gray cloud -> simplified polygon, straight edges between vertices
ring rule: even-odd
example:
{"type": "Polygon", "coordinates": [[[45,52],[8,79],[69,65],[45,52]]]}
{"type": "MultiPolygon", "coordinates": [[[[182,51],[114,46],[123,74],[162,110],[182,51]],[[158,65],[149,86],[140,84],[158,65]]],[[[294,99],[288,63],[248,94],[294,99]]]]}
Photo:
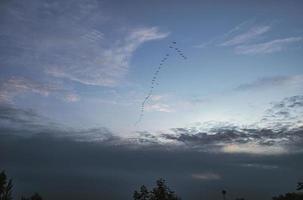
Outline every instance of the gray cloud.
{"type": "Polygon", "coordinates": [[[250,154],[270,154],[293,153],[302,151],[301,147],[303,140],[303,126],[302,122],[303,110],[303,98],[300,96],[295,96],[286,98],[279,102],[273,103],[271,107],[267,109],[261,121],[256,124],[241,126],[228,123],[217,123],[203,124],[192,127],[186,127],[174,128],[169,131],[165,131],[160,135],[154,134],[147,132],[138,132],[138,136],[130,138],[121,138],[117,136],[109,130],[103,127],[99,128],[83,129],[78,130],[58,124],[52,123],[49,119],[42,117],[31,110],[25,110],[12,107],[8,105],[1,105],[0,125],[8,131],[13,132],[27,132],[23,135],[28,135],[43,134],[61,138],[69,138],[78,141],[105,143],[109,145],[130,146],[136,148],[157,146],[172,149],[181,148],[209,152],[228,152],[232,153],[239,152],[250,154]],[[56,135],[51,134],[56,132],[56,135]]]}
{"type": "Polygon", "coordinates": [[[175,128],[171,130],[173,133],[164,133],[160,136],[164,139],[181,144],[200,151],[207,151],[214,152],[223,151],[232,153],[239,152],[257,154],[271,154],[292,153],[302,151],[303,135],[303,124],[302,120],[303,116],[303,100],[302,96],[292,96],[271,104],[271,107],[266,110],[263,117],[258,123],[249,125],[239,125],[215,123],[208,124],[203,124],[192,127],[175,128]]]}
{"type": "Polygon", "coordinates": [[[42,131],[43,130],[47,129],[50,125],[53,129],[55,126],[55,124],[51,122],[45,117],[43,117],[36,113],[35,111],[28,109],[27,110],[14,107],[12,105],[6,104],[0,104],[0,126],[4,133],[5,132],[19,133],[23,135],[31,135],[42,131]]]}
{"type": "Polygon", "coordinates": [[[183,143],[188,146],[194,149],[213,152],[224,151],[232,153],[241,152],[251,154],[272,154],[289,153],[293,152],[302,151],[301,147],[303,139],[302,135],[303,133],[303,127],[291,130],[277,130],[257,128],[246,129],[239,127],[236,129],[231,129],[219,128],[215,131],[210,133],[202,132],[193,133],[189,131],[181,133],[176,132],[173,134],[162,134],[163,139],[171,140],[183,143]]]}
{"type": "Polygon", "coordinates": [[[273,156],[251,156],[240,154],[215,154],[182,149],[171,151],[164,148],[144,148],[136,149],[125,146],[108,145],[104,143],[81,142],[65,138],[47,137],[39,135],[25,138],[0,134],[1,163],[0,167],[5,169],[14,180],[15,185],[19,189],[14,193],[18,196],[38,191],[47,199],[64,199],[69,198],[82,199],[89,195],[91,199],[99,199],[104,196],[108,199],[131,199],[133,191],[143,184],[150,186],[157,178],[162,177],[168,181],[169,186],[185,199],[201,199],[201,195],[210,199],[219,198],[222,187],[227,187],[231,194],[230,198],[238,196],[240,192],[248,198],[266,199],[275,193],[294,188],[299,173],[299,169],[303,166],[301,154],[273,156]],[[251,166],[269,166],[279,166],[273,169],[251,166]],[[251,185],[254,185],[254,190],[251,190],[251,185]],[[270,192],[261,192],[265,190],[270,192]]]}
{"type": "MultiPolygon", "coordinates": [[[[297,144],[302,144],[302,128],[292,129],[287,132],[282,130],[277,132],[269,129],[241,129],[234,125],[222,124],[209,129],[212,135],[202,132],[198,132],[198,127],[173,129],[174,134],[164,134],[160,137],[145,131],[139,132],[139,136],[134,138],[120,138],[106,128],[97,128],[77,130],[50,123],[48,119],[44,119],[38,114],[33,111],[2,105],[0,109],[0,147],[1,157],[0,168],[5,169],[13,179],[17,189],[15,193],[17,197],[21,195],[38,191],[47,199],[84,199],[89,195],[90,199],[100,199],[100,197],[110,199],[131,199],[133,191],[143,184],[150,186],[159,177],[165,178],[172,189],[176,191],[178,195],[185,199],[201,199],[201,197],[212,199],[219,198],[222,187],[227,187],[231,194],[230,198],[245,194],[247,198],[264,200],[269,198],[277,192],[291,191],[300,176],[300,170],[303,166],[301,151],[297,151],[297,144]],[[256,156],[244,151],[236,151],[230,146],[223,151],[214,151],[222,148],[222,144],[245,144],[249,141],[257,141],[261,147],[271,147],[278,144],[280,138],[288,138],[294,149],[292,154],[278,154],[274,156],[262,153],[256,156]],[[177,141],[187,145],[181,146],[175,143],[162,143],[163,139],[177,141]],[[7,122],[11,122],[11,126],[5,126],[7,122]],[[266,190],[271,192],[261,192],[266,190]]],[[[279,104],[272,107],[297,107],[302,105],[299,97],[292,97],[279,104]]]]}

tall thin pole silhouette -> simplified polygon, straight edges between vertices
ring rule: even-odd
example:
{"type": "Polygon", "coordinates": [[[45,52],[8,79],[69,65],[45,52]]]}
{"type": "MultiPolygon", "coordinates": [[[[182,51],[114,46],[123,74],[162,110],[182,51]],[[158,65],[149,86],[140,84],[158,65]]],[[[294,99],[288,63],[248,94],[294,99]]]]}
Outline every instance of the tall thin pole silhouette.
{"type": "Polygon", "coordinates": [[[226,192],[227,194],[226,190],[222,190],[222,192],[223,200],[226,200],[226,192]]]}

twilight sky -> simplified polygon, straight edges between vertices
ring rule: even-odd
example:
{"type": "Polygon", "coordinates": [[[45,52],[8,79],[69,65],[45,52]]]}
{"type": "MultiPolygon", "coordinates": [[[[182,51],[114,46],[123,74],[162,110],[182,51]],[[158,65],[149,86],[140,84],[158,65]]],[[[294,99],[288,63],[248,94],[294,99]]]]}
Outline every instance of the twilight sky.
{"type": "Polygon", "coordinates": [[[6,152],[1,168],[7,169],[20,186],[20,191],[27,193],[35,189],[44,192],[51,200],[72,193],[80,199],[88,192],[93,200],[102,195],[108,195],[108,199],[122,199],[140,184],[150,184],[159,176],[167,177],[184,199],[214,198],[218,189],[228,186],[242,192],[236,195],[267,199],[275,192],[289,191],[303,175],[298,169],[303,167],[302,157],[303,131],[303,3],[299,1],[185,1],[178,0],[152,1],[46,0],[1,0],[0,8],[0,152],[6,152]],[[94,193],[88,184],[102,185],[114,182],[122,180],[117,187],[122,188],[120,193],[104,191],[94,193]],[[165,56],[166,58],[153,86],[153,93],[146,102],[142,120],[135,125],[140,115],[141,105],[149,92],[154,74],[165,56]],[[63,193],[51,191],[56,180],[46,181],[55,174],[65,177],[66,182],[62,182],[63,193]],[[76,194],[67,187],[76,180],[87,182],[85,192],[76,194]],[[181,50],[188,59],[182,59],[171,45],[181,50]],[[264,185],[285,181],[262,190],[264,185]],[[261,182],[265,184],[252,189],[251,185],[261,182]],[[253,182],[244,184],[246,174],[253,182]],[[47,149],[48,145],[57,146],[56,150],[47,149]],[[163,163],[163,169],[158,167],[155,163],[163,163]],[[42,162],[38,170],[35,162],[42,162]],[[141,162],[138,166],[128,162],[141,162]]]}

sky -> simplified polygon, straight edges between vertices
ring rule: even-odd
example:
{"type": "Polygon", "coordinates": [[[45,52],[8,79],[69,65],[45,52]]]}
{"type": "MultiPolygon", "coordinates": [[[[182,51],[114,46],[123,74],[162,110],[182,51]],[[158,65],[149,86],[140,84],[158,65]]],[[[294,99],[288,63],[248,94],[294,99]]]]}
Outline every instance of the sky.
{"type": "Polygon", "coordinates": [[[164,177],[184,199],[215,198],[223,187],[227,187],[232,191],[231,195],[263,199],[268,199],[275,194],[292,190],[297,181],[303,178],[302,169],[303,113],[303,26],[302,13],[303,3],[299,1],[190,1],[172,0],[163,1],[81,0],[1,0],[0,8],[0,149],[4,154],[0,167],[11,173],[16,183],[16,196],[38,190],[49,199],[71,198],[82,199],[89,194],[93,200],[103,195],[110,199],[131,199],[131,192],[142,184],[151,184],[159,177],[164,177]],[[118,180],[120,192],[111,191],[118,180]],[[55,185],[59,180],[62,191],[55,190],[55,185]],[[76,189],[83,186],[83,192],[76,189]]]}

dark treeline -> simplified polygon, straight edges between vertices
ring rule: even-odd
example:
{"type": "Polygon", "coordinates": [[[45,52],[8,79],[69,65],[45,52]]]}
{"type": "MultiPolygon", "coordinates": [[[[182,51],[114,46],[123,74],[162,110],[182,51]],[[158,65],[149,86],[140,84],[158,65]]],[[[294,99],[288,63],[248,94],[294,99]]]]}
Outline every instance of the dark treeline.
{"type": "MultiPolygon", "coordinates": [[[[8,179],[6,174],[5,171],[2,171],[0,174],[0,200],[13,200],[12,193],[13,186],[12,179],[8,179]]],[[[30,197],[21,197],[21,200],[43,200],[41,196],[37,193],[36,193],[30,197]]]]}
{"type": "Polygon", "coordinates": [[[163,179],[159,179],[156,183],[156,187],[149,191],[146,186],[142,185],[139,191],[135,191],[133,195],[134,200],[182,200],[176,196],[174,192],[170,190],[163,179]]]}
{"type": "MultiPolygon", "coordinates": [[[[177,197],[175,193],[174,192],[170,190],[168,186],[166,186],[164,179],[160,179],[156,182],[156,186],[153,190],[149,191],[146,187],[146,186],[142,185],[139,191],[135,191],[133,197],[134,200],[181,200],[181,198],[177,197]]],[[[285,195],[280,195],[276,197],[272,197],[272,200],[303,200],[303,193],[301,192],[294,192],[290,193],[286,193],[285,195]]],[[[227,191],[223,190],[221,191],[222,195],[222,199],[224,200],[228,200],[227,191]]],[[[297,186],[297,191],[302,190],[303,190],[303,182],[299,182],[297,186]]],[[[237,198],[234,200],[245,200],[245,198],[237,198]]]]}
{"type": "MultiPolygon", "coordinates": [[[[136,200],[181,200],[181,198],[176,195],[175,192],[170,189],[166,184],[164,179],[160,178],[160,179],[156,181],[156,185],[151,191],[144,185],[141,186],[139,190],[135,190],[133,194],[133,199],[136,200]]],[[[8,179],[8,178],[4,170],[0,174],[0,200],[13,200],[12,194],[13,188],[13,184],[12,179],[8,179]]],[[[303,200],[303,193],[299,191],[303,190],[303,182],[299,182],[297,185],[297,192],[285,193],[287,194],[277,196],[272,198],[272,200],[303,200]]],[[[38,193],[36,193],[29,197],[21,197],[21,200],[44,200],[38,193]]],[[[221,190],[223,200],[228,200],[228,195],[226,190],[221,190]]],[[[245,198],[237,198],[234,200],[245,200],[245,198]]]]}

